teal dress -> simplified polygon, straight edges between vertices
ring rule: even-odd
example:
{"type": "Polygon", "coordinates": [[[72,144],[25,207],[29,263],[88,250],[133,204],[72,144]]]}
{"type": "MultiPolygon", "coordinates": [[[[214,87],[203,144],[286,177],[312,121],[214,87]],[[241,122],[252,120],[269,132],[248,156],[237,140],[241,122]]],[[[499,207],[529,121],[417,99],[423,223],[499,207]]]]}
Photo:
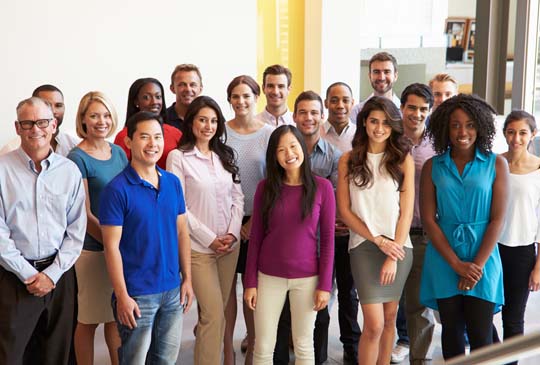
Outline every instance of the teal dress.
{"type": "MultiPolygon", "coordinates": [[[[466,165],[461,176],[455,164],[450,155],[450,149],[441,155],[432,158],[432,180],[436,190],[437,208],[437,222],[455,253],[462,261],[472,262],[481,244],[490,219],[492,196],[492,187],[496,173],[496,156],[493,152],[485,156],[477,149],[473,160],[466,165]]],[[[502,269],[498,246],[495,246],[485,265],[482,278],[472,290],[462,291],[458,289],[459,277],[435,248],[430,240],[426,250],[421,281],[420,300],[423,305],[438,310],[437,299],[449,298],[458,295],[467,295],[477,297],[495,304],[495,312],[499,311],[504,302],[502,269]]]]}

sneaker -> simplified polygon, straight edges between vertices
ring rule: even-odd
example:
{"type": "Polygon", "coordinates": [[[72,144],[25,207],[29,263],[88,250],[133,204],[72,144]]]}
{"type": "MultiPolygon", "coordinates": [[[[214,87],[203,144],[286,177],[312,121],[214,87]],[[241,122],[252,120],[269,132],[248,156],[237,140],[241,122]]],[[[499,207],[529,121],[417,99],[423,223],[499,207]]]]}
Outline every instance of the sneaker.
{"type": "Polygon", "coordinates": [[[409,346],[405,344],[398,343],[393,349],[392,351],[391,358],[391,363],[396,364],[401,363],[409,354],[409,346]]]}
{"type": "Polygon", "coordinates": [[[248,337],[247,332],[244,338],[241,342],[241,351],[242,353],[246,353],[247,352],[248,344],[248,337]]]}

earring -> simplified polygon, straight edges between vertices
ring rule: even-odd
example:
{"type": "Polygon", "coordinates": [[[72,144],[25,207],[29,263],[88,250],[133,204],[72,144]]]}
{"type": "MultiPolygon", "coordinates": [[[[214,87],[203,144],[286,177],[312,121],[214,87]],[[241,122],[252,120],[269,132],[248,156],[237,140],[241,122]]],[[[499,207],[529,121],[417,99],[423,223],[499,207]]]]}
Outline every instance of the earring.
{"type": "Polygon", "coordinates": [[[136,106],[136,108],[140,109],[139,105],[138,104],[134,105],[136,106]]]}

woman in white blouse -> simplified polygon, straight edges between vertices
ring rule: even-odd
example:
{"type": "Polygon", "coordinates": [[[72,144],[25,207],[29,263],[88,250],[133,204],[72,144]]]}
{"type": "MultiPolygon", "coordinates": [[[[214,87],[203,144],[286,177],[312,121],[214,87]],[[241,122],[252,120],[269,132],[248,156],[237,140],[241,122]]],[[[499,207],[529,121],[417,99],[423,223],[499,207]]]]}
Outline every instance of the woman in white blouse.
{"type": "Polygon", "coordinates": [[[524,315],[529,292],[540,290],[540,259],[535,250],[540,238],[540,159],[527,151],[528,147],[537,130],[534,117],[525,111],[517,110],[511,112],[507,117],[504,124],[503,130],[508,146],[508,151],[503,154],[508,162],[510,173],[509,186],[509,204],[506,216],[506,220],[499,241],[499,248],[503,269],[504,292],[505,302],[502,312],[504,339],[523,334],[524,330],[524,315]]]}
{"type": "Polygon", "coordinates": [[[167,170],[173,172],[180,178],[184,190],[192,249],[191,253],[193,286],[200,310],[197,328],[194,356],[194,364],[220,365],[225,324],[224,310],[230,293],[239,252],[238,245],[243,214],[243,199],[234,150],[225,144],[226,138],[225,119],[217,103],[211,97],[201,96],[194,100],[188,108],[184,122],[184,131],[177,150],[172,151],[167,158],[167,170]]]}

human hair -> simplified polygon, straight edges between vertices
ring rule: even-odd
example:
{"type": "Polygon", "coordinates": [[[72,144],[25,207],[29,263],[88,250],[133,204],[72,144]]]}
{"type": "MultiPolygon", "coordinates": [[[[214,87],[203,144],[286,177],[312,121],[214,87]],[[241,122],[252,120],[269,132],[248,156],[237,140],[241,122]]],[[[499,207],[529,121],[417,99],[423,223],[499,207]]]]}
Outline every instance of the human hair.
{"type": "Polygon", "coordinates": [[[183,151],[187,151],[192,150],[195,146],[197,141],[193,131],[193,126],[195,118],[201,109],[206,108],[210,108],[216,113],[218,122],[215,135],[210,139],[209,144],[210,150],[217,154],[225,170],[232,174],[233,182],[240,183],[239,176],[239,169],[237,165],[237,160],[234,149],[226,144],[227,136],[225,125],[226,121],[218,104],[211,97],[205,96],[199,96],[192,101],[187,110],[184,121],[184,131],[177,147],[183,151]]]}
{"type": "Polygon", "coordinates": [[[192,64],[179,64],[181,65],[177,65],[171,75],[171,85],[174,84],[174,78],[177,73],[182,72],[194,72],[198,75],[199,80],[202,87],[202,77],[201,73],[199,69],[196,65],[192,64]]]}
{"type": "Polygon", "coordinates": [[[160,115],[151,112],[145,111],[139,111],[134,114],[126,121],[127,135],[131,140],[134,134],[137,129],[137,125],[140,123],[151,120],[154,120],[158,122],[163,133],[163,121],[160,115]]]}
{"type": "Polygon", "coordinates": [[[128,96],[126,118],[126,125],[128,119],[134,114],[140,111],[140,108],[136,104],[136,100],[141,88],[147,84],[152,83],[156,85],[160,88],[162,96],[162,106],[161,110],[159,114],[162,121],[166,120],[166,109],[165,94],[163,86],[160,81],[154,78],[149,77],[147,78],[140,78],[136,80],[132,84],[129,89],[128,96]]]}
{"type": "Polygon", "coordinates": [[[394,72],[397,72],[398,70],[397,68],[398,66],[396,58],[391,54],[387,52],[383,51],[384,52],[379,52],[372,56],[369,61],[369,72],[371,72],[371,66],[373,62],[384,62],[388,61],[392,62],[394,68],[394,72]]]}
{"type": "Polygon", "coordinates": [[[381,111],[385,114],[386,120],[391,129],[391,133],[386,142],[384,154],[381,162],[380,169],[384,168],[398,185],[398,190],[401,191],[403,180],[403,173],[401,166],[405,159],[410,149],[410,142],[404,135],[401,115],[399,110],[389,98],[374,96],[367,100],[357,118],[357,128],[352,143],[352,148],[347,165],[347,177],[352,181],[360,188],[368,188],[372,186],[373,182],[373,172],[368,163],[367,157],[369,142],[369,138],[366,129],[366,122],[370,114],[374,111],[381,111]]]}
{"type": "Polygon", "coordinates": [[[506,130],[509,124],[516,121],[523,120],[527,123],[530,129],[531,133],[535,132],[537,128],[536,122],[534,116],[527,112],[523,110],[514,110],[510,113],[509,113],[504,122],[503,128],[503,132],[506,132],[506,130]]]}
{"type": "Polygon", "coordinates": [[[95,102],[99,102],[107,109],[111,116],[111,127],[109,131],[106,136],[106,138],[112,136],[115,132],[117,128],[118,122],[118,118],[117,113],[112,103],[102,92],[96,91],[91,91],[84,95],[81,100],[79,104],[78,110],[76,116],[76,135],[83,139],[87,137],[87,130],[86,125],[83,121],[86,113],[90,105],[95,102]]]}
{"type": "Polygon", "coordinates": [[[278,162],[277,157],[277,150],[281,137],[287,133],[292,133],[299,143],[302,149],[304,156],[304,160],[300,168],[300,173],[302,181],[302,220],[311,214],[317,188],[314,176],[311,171],[308,152],[305,142],[302,135],[297,128],[291,125],[282,125],[273,131],[269,140],[266,155],[266,181],[264,187],[262,215],[265,231],[268,227],[268,223],[270,215],[276,204],[281,192],[285,171],[278,162]]]}
{"type": "Polygon", "coordinates": [[[50,84],[44,84],[39,86],[32,92],[32,96],[36,97],[40,95],[38,94],[41,92],[57,92],[61,94],[63,98],[63,94],[61,90],[55,86],[50,84]]]}
{"type": "Polygon", "coordinates": [[[51,104],[46,100],[36,96],[31,96],[33,97],[27,98],[19,102],[16,108],[17,119],[21,119],[19,118],[20,110],[25,106],[35,106],[41,103],[41,104],[45,105],[50,112],[52,117],[53,115],[53,110],[51,104]]]}
{"type": "Polygon", "coordinates": [[[241,84],[246,84],[257,97],[260,96],[261,90],[259,84],[251,77],[247,75],[241,75],[236,77],[231,81],[227,87],[227,100],[230,104],[230,101],[232,94],[233,89],[237,86],[241,84]]]}
{"type": "Polygon", "coordinates": [[[290,70],[288,68],[278,64],[274,64],[274,65],[269,66],[264,70],[263,75],[263,88],[266,84],[266,76],[269,75],[280,75],[282,74],[286,76],[287,80],[287,86],[289,87],[291,86],[292,78],[292,74],[290,70]]]}
{"type": "Polygon", "coordinates": [[[323,111],[323,103],[322,99],[319,94],[311,90],[307,90],[309,91],[304,91],[298,95],[294,103],[294,113],[296,113],[298,104],[302,101],[318,101],[320,105],[320,110],[322,115],[323,111]]]}
{"type": "Polygon", "coordinates": [[[450,82],[454,84],[457,91],[458,87],[458,83],[454,77],[446,73],[437,73],[429,82],[429,87],[433,89],[433,83],[436,82],[450,82]]]}
{"type": "Polygon", "coordinates": [[[402,107],[406,105],[409,95],[415,95],[424,99],[429,105],[430,110],[433,106],[434,102],[434,97],[430,87],[424,84],[420,83],[414,83],[407,86],[402,92],[400,101],[402,107]]]}
{"type": "Polygon", "coordinates": [[[353,94],[351,87],[346,83],[344,82],[335,82],[328,86],[326,90],[326,95],[325,97],[327,100],[332,88],[337,86],[341,86],[346,87],[349,91],[351,95],[352,98],[353,94]]]}
{"type": "Polygon", "coordinates": [[[455,110],[460,109],[467,114],[474,124],[477,134],[475,145],[483,154],[487,154],[491,151],[494,137],[496,133],[494,116],[497,112],[487,102],[475,95],[469,95],[461,93],[445,101],[431,114],[430,121],[426,128],[427,135],[432,139],[434,149],[437,154],[442,154],[446,152],[450,146],[449,131],[449,123],[451,115],[455,110]]]}

